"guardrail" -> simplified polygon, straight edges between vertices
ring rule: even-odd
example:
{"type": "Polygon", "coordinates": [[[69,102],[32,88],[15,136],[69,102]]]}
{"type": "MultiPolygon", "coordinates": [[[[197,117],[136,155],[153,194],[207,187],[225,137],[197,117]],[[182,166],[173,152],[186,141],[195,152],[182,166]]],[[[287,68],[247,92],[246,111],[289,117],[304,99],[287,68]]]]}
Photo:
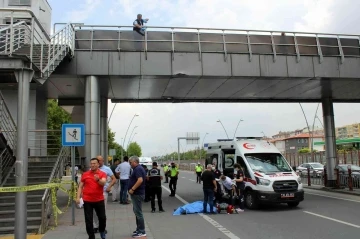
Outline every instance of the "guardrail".
{"type": "Polygon", "coordinates": [[[26,55],[35,66],[40,70],[42,78],[47,78],[55,69],[60,63],[63,57],[69,52],[73,57],[75,38],[75,33],[72,24],[67,24],[60,30],[50,37],[32,11],[26,9],[0,8],[0,12],[7,13],[10,15],[4,17],[10,19],[10,24],[6,26],[0,26],[0,54],[12,56],[13,54],[26,55]],[[26,19],[17,22],[14,13],[23,13],[28,16],[22,16],[21,19],[26,19]]]}
{"type": "MultiPolygon", "coordinates": [[[[298,166],[302,164],[312,162],[316,162],[324,164],[326,163],[326,157],[325,152],[313,152],[313,157],[311,153],[301,153],[303,154],[297,153],[293,154],[289,153],[285,153],[284,156],[290,164],[292,166],[298,166]]],[[[337,155],[336,160],[336,164],[351,164],[355,165],[360,166],[360,150],[352,150],[354,151],[342,152],[338,152],[337,155]]]]}
{"type": "Polygon", "coordinates": [[[15,157],[14,157],[16,149],[16,126],[14,121],[8,108],[4,98],[0,91],[0,141],[1,145],[0,156],[0,185],[3,185],[9,176],[15,162],[15,157]]]}
{"type": "Polygon", "coordinates": [[[341,62],[344,62],[345,56],[360,57],[360,40],[359,35],[323,33],[297,32],[269,31],[263,30],[237,29],[203,28],[181,27],[170,27],[146,26],[145,36],[143,37],[136,32],[132,31],[133,26],[95,25],[81,25],[81,31],[77,29],[76,50],[99,51],[144,51],[146,55],[150,51],[161,51],[182,52],[186,51],[195,52],[200,52],[199,57],[201,60],[201,53],[208,52],[214,52],[223,53],[225,61],[229,53],[244,53],[249,54],[249,59],[251,62],[253,54],[272,54],[275,62],[278,55],[295,55],[299,63],[301,56],[318,55],[321,64],[324,56],[337,56],[341,58],[341,62]],[[140,45],[130,46],[129,42],[138,43],[144,43],[140,45]],[[112,32],[107,32],[104,35],[104,30],[112,30],[112,32]]]}
{"type": "MultiPolygon", "coordinates": [[[[49,183],[53,182],[55,179],[60,180],[61,180],[64,172],[64,165],[69,161],[70,155],[70,147],[62,147],[60,151],[50,176],[48,182],[49,183]]],[[[50,220],[51,210],[51,193],[50,189],[46,189],[44,192],[41,203],[41,213],[42,211],[41,224],[39,230],[39,234],[44,234],[48,225],[50,220]]]]}

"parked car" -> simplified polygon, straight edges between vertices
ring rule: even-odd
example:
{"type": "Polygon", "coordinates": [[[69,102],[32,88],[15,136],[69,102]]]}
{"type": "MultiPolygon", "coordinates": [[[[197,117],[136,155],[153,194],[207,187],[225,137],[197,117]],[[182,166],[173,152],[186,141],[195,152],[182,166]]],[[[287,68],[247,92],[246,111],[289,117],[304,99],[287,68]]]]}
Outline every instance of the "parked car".
{"type": "Polygon", "coordinates": [[[358,188],[360,188],[360,167],[356,165],[346,164],[340,164],[335,166],[335,168],[339,170],[339,174],[340,178],[339,180],[341,185],[348,185],[348,177],[349,179],[348,168],[350,165],[351,169],[351,174],[353,183],[353,187],[358,188]]]}
{"type": "Polygon", "coordinates": [[[324,165],[320,163],[316,162],[311,162],[309,163],[305,163],[299,166],[298,165],[297,171],[300,175],[301,176],[307,175],[308,173],[308,168],[310,168],[310,176],[313,177],[321,177],[323,174],[324,169],[324,165]]]}

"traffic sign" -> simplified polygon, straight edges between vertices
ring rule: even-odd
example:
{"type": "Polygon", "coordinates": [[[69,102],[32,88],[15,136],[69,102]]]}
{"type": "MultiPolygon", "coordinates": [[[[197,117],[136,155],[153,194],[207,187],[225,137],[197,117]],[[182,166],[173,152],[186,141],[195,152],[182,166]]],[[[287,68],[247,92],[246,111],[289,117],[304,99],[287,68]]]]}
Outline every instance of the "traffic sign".
{"type": "Polygon", "coordinates": [[[84,146],[85,144],[85,125],[83,124],[62,124],[62,146],[84,146]]]}

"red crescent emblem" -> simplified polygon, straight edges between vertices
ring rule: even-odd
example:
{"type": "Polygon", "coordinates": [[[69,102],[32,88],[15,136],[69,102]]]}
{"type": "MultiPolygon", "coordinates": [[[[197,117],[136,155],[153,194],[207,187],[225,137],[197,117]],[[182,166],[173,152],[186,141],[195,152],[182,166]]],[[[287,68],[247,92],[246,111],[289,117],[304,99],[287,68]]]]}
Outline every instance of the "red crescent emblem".
{"type": "Polygon", "coordinates": [[[255,147],[255,145],[252,145],[248,143],[244,143],[243,146],[244,148],[249,149],[254,149],[255,147]]]}

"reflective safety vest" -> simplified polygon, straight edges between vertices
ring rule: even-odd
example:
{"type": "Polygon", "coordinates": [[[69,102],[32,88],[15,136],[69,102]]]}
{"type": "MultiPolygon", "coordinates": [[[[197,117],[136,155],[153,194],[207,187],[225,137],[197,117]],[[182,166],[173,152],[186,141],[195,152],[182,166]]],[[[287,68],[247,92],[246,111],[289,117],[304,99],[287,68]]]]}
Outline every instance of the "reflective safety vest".
{"type": "Polygon", "coordinates": [[[197,172],[202,172],[202,166],[195,166],[196,173],[197,172]]]}
{"type": "Polygon", "coordinates": [[[165,173],[168,171],[168,166],[164,166],[164,168],[163,169],[165,173]]]}
{"type": "Polygon", "coordinates": [[[178,168],[176,167],[174,168],[170,168],[170,174],[171,172],[170,177],[174,177],[177,176],[178,168]]]}

